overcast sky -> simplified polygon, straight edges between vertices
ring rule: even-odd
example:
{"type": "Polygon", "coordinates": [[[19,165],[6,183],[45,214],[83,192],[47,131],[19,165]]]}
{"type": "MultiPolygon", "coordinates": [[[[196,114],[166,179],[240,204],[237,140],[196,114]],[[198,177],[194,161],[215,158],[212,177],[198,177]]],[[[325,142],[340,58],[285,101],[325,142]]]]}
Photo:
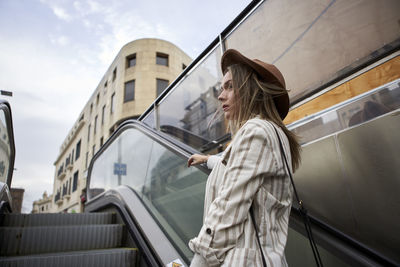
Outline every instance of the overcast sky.
{"type": "Polygon", "coordinates": [[[174,43],[193,58],[197,57],[218,35],[246,6],[251,0],[170,0],[166,1],[158,0],[75,0],[0,0],[0,90],[13,91],[13,97],[2,97],[11,103],[13,116],[16,147],[16,159],[12,187],[25,188],[23,212],[27,213],[32,210],[32,202],[40,198],[44,190],[51,194],[55,169],[53,164],[59,152],[59,148],[85,104],[121,47],[132,40],[148,37],[164,39],[174,43]]]}

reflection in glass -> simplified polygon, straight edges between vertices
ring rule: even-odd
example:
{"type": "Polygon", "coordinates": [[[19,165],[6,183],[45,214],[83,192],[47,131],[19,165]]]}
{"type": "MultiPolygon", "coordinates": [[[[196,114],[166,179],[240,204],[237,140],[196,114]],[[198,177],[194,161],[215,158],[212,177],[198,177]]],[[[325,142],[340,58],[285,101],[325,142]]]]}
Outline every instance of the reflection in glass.
{"type": "MultiPolygon", "coordinates": [[[[287,260],[288,266],[295,267],[312,266],[316,265],[315,261],[308,238],[297,232],[290,227],[289,227],[287,243],[285,249],[285,255],[287,260]]],[[[320,246],[318,246],[318,250],[322,261],[325,267],[345,267],[350,266],[342,261],[342,259],[332,254],[320,246]]]]}
{"type": "Polygon", "coordinates": [[[398,26],[398,22],[400,18],[400,1],[394,0],[381,1],[377,0],[366,0],[353,2],[330,0],[325,1],[315,0],[304,1],[280,0],[270,0],[264,2],[241,24],[226,38],[226,48],[236,48],[251,58],[256,58],[275,64],[282,72],[285,77],[287,87],[290,91],[291,102],[301,97],[339,75],[358,60],[365,57],[379,55],[376,51],[393,42],[398,42],[400,36],[398,26]]]}
{"type": "Polygon", "coordinates": [[[8,135],[6,119],[5,117],[4,110],[1,110],[0,113],[0,182],[6,183],[7,181],[9,168],[10,160],[10,144],[8,135]]]}
{"type": "MultiPolygon", "coordinates": [[[[204,147],[211,142],[225,135],[225,125],[223,117],[217,118],[213,118],[218,106],[218,93],[222,76],[219,65],[221,56],[219,47],[216,47],[187,77],[183,79],[163,101],[159,104],[157,114],[158,114],[160,130],[197,149],[204,151],[204,147]]],[[[146,124],[152,127],[156,127],[153,116],[154,116],[153,110],[144,120],[146,124]]]]}
{"type": "Polygon", "coordinates": [[[400,108],[400,89],[399,80],[396,80],[385,85],[380,88],[374,90],[367,93],[344,102],[312,116],[289,125],[289,128],[299,136],[301,144],[305,144],[314,140],[363,123],[400,108]]]}
{"type": "Polygon", "coordinates": [[[144,202],[154,217],[162,227],[173,243],[183,254],[188,259],[193,255],[187,245],[189,240],[198,234],[202,224],[205,183],[208,176],[196,168],[187,168],[187,159],[179,156],[136,129],[127,129],[117,137],[96,160],[93,165],[89,186],[91,197],[120,185],[130,186],[144,202]]]}

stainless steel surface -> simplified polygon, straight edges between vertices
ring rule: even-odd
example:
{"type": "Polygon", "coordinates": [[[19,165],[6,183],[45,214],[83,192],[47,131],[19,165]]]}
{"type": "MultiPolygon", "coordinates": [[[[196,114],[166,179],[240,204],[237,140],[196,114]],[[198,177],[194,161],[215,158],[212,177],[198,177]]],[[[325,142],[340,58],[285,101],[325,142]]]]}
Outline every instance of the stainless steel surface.
{"type": "Polygon", "coordinates": [[[400,263],[400,196],[399,192],[400,184],[400,144],[399,140],[400,124],[400,109],[391,112],[379,117],[303,146],[303,162],[300,168],[295,174],[295,182],[298,187],[299,193],[312,215],[368,247],[400,263]]]}

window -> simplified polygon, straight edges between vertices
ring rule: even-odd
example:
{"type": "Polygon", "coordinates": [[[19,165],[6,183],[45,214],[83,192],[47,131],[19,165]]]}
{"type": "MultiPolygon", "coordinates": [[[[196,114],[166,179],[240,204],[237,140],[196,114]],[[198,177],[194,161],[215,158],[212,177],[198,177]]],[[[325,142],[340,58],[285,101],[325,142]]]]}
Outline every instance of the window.
{"type": "Polygon", "coordinates": [[[182,64],[182,70],[184,70],[187,66],[184,64],[182,64]]]}
{"type": "Polygon", "coordinates": [[[133,80],[125,83],[124,98],[124,103],[130,101],[134,100],[135,82],[135,80],[133,80]]]}
{"type": "Polygon", "coordinates": [[[92,113],[93,109],[93,102],[90,106],[90,115],[92,113]]]}
{"type": "Polygon", "coordinates": [[[113,93],[111,97],[111,101],[110,114],[113,114],[114,113],[115,105],[115,93],[113,93]]]}
{"type": "Polygon", "coordinates": [[[157,65],[161,65],[168,66],[168,56],[167,54],[159,53],[157,51],[156,56],[156,63],[157,65]]]}
{"type": "Polygon", "coordinates": [[[90,139],[91,126],[89,123],[88,128],[88,134],[87,141],[91,140],[90,139]]]}
{"type": "Polygon", "coordinates": [[[102,109],[102,119],[101,124],[104,125],[105,110],[106,106],[105,104],[102,109]]]}
{"type": "Polygon", "coordinates": [[[69,179],[69,184],[68,193],[70,196],[71,192],[71,182],[72,178],[69,179]]]}
{"type": "Polygon", "coordinates": [[[160,79],[156,79],[157,81],[157,96],[159,96],[164,90],[164,89],[168,87],[169,81],[167,80],[160,79]]]}
{"type": "Polygon", "coordinates": [[[103,142],[104,140],[102,136],[100,139],[100,148],[103,144],[103,142]]]}
{"type": "Polygon", "coordinates": [[[75,162],[74,161],[74,148],[72,151],[71,163],[75,162]]]}
{"type": "Polygon", "coordinates": [[[136,65],[136,54],[137,53],[133,54],[127,57],[126,60],[126,68],[128,68],[132,67],[136,65]]]}
{"type": "Polygon", "coordinates": [[[80,156],[81,144],[81,140],[79,140],[76,146],[76,150],[75,159],[76,161],[80,156]]]}
{"type": "Polygon", "coordinates": [[[95,154],[95,147],[97,146],[93,145],[92,152],[92,158],[95,154]]]}
{"type": "Polygon", "coordinates": [[[78,180],[78,172],[77,170],[74,174],[73,181],[73,185],[72,190],[73,192],[77,190],[78,180]]]}
{"type": "Polygon", "coordinates": [[[96,133],[97,129],[97,125],[98,115],[95,116],[94,127],[94,136],[96,133]]]}
{"type": "Polygon", "coordinates": [[[99,103],[100,93],[98,93],[96,99],[96,105],[100,104],[99,103]]]}
{"type": "Polygon", "coordinates": [[[85,169],[87,169],[88,165],[88,152],[86,152],[85,166],[85,169]]]}
{"type": "Polygon", "coordinates": [[[116,66],[115,69],[113,71],[112,81],[114,82],[116,78],[117,70],[116,66]]]}
{"type": "Polygon", "coordinates": [[[108,85],[108,81],[105,81],[104,86],[105,90],[106,89],[108,85]]]}

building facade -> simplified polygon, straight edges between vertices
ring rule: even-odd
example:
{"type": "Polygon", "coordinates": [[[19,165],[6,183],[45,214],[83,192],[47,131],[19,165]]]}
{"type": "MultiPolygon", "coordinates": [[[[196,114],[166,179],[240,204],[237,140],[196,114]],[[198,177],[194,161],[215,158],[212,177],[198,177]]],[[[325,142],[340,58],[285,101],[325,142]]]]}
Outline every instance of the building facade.
{"type": "Polygon", "coordinates": [[[86,104],[62,145],[58,156],[54,163],[55,167],[53,190],[53,205],[52,212],[81,212],[83,208],[83,203],[86,199],[86,183],[87,171],[91,159],[123,120],[139,117],[151,104],[154,100],[182,71],[191,61],[191,58],[175,45],[167,41],[156,39],[138,39],[123,46],[110,66],[92,95],[86,104]]]}
{"type": "Polygon", "coordinates": [[[46,191],[45,191],[42,196],[42,198],[33,202],[32,212],[30,213],[48,213],[52,211],[53,209],[53,195],[48,196],[46,191]]]}

